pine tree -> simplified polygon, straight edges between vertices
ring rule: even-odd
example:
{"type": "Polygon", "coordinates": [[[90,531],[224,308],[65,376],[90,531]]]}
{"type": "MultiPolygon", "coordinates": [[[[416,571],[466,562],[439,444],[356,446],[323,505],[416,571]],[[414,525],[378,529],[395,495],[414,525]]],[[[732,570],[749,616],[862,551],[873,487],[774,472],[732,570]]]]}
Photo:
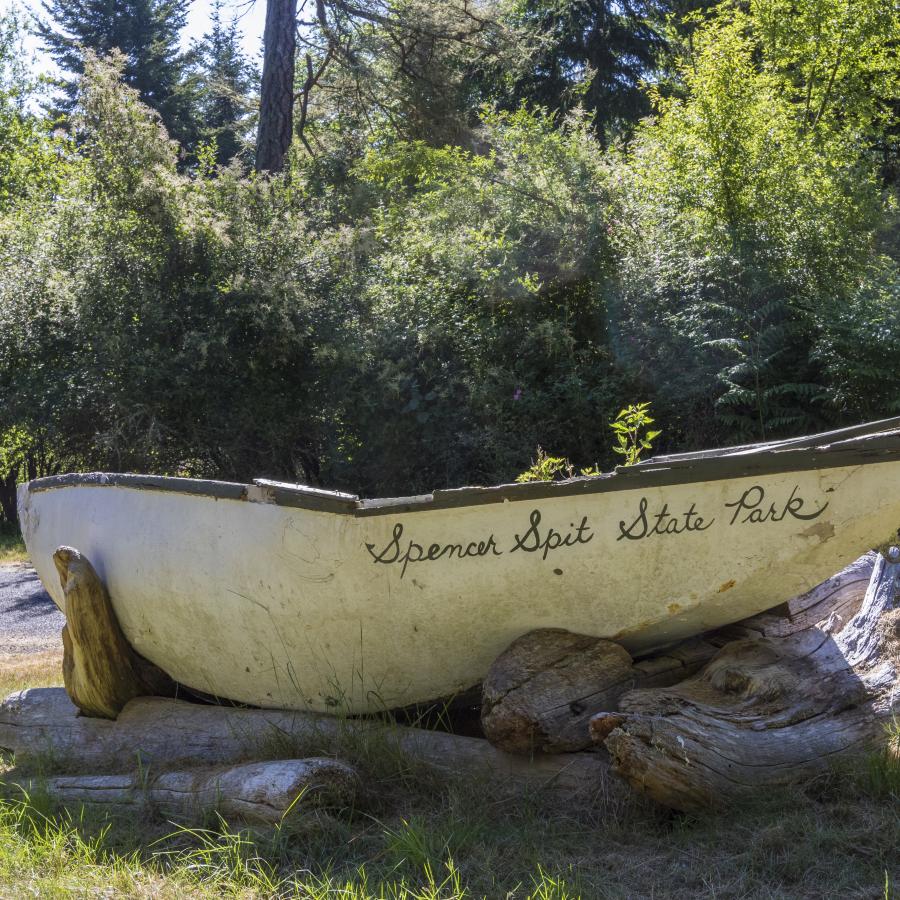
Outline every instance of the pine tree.
{"type": "Polygon", "coordinates": [[[241,151],[245,144],[244,138],[248,131],[253,103],[253,92],[259,80],[255,65],[245,57],[240,45],[241,34],[235,17],[227,25],[222,18],[223,0],[215,0],[211,13],[211,28],[193,48],[196,62],[198,103],[201,140],[215,143],[217,164],[225,165],[241,151]]]}
{"type": "Polygon", "coordinates": [[[642,81],[654,74],[666,46],[664,23],[668,14],[680,8],[704,8],[711,0],[519,0],[513,6],[513,22],[533,35],[536,50],[529,63],[514,80],[510,105],[526,100],[563,112],[579,104],[591,115],[598,136],[604,142],[629,129],[651,110],[642,81]]]}
{"type": "Polygon", "coordinates": [[[267,0],[264,34],[264,56],[260,95],[260,111],[256,147],[256,170],[275,173],[282,171],[293,136],[294,86],[296,55],[297,0],[267,0]]]}
{"type": "Polygon", "coordinates": [[[179,50],[179,34],[185,23],[190,0],[44,0],[43,6],[51,21],[38,21],[37,30],[45,48],[65,75],[59,84],[64,95],[56,111],[65,115],[71,113],[76,101],[79,76],[84,72],[83,48],[103,56],[118,48],[125,57],[124,81],[138,92],[142,101],[158,111],[170,135],[183,144],[193,143],[195,129],[191,88],[186,76],[188,57],[179,50]]]}

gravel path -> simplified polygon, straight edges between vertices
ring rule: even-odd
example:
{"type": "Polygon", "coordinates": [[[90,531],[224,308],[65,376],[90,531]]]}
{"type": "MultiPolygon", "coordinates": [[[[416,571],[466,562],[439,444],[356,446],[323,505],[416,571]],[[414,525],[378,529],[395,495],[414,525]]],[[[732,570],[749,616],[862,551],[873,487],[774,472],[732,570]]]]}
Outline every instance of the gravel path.
{"type": "Polygon", "coordinates": [[[0,565],[0,653],[36,652],[61,646],[61,631],[65,619],[44,589],[34,570],[25,564],[0,565]]]}

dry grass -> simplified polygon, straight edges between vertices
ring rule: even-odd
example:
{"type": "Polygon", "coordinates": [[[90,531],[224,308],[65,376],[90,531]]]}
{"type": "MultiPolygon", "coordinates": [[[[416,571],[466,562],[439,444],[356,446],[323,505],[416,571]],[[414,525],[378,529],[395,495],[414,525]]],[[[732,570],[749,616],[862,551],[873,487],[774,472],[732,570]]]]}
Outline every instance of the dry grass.
{"type": "MultiPolygon", "coordinates": [[[[385,746],[358,744],[327,748],[358,764],[370,785],[359,807],[326,814],[300,810],[278,828],[236,830],[212,819],[206,829],[183,830],[161,820],[117,818],[83,809],[54,810],[45,798],[32,797],[30,803],[0,802],[0,897],[294,897],[309,900],[392,898],[411,900],[614,898],[883,898],[900,896],[900,798],[897,760],[880,759],[824,780],[811,790],[762,799],[758,804],[703,817],[677,816],[636,799],[561,805],[542,795],[509,792],[491,784],[444,778],[426,773],[385,746]]],[[[2,689],[59,681],[59,655],[48,654],[4,660],[2,689]]]]}
{"type": "Polygon", "coordinates": [[[0,697],[4,697],[13,692],[28,687],[37,687],[62,685],[62,647],[56,649],[19,653],[0,653],[0,697]]]}

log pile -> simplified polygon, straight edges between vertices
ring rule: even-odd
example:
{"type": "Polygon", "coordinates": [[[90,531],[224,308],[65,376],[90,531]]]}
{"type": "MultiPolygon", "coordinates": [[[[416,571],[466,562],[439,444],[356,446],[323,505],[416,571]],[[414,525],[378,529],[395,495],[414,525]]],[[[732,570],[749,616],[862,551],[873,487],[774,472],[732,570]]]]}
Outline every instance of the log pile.
{"type": "MultiPolygon", "coordinates": [[[[264,822],[279,821],[301,796],[316,804],[341,805],[351,802],[360,782],[351,765],[315,756],[259,762],[277,744],[286,756],[298,757],[298,749],[340,745],[346,736],[386,741],[397,752],[448,773],[503,779],[588,798],[624,789],[625,784],[669,807],[695,811],[815,776],[837,761],[885,746],[885,723],[900,712],[900,609],[897,602],[900,549],[867,554],[812,591],[762,615],[636,660],[615,642],[548,628],[520,636],[494,663],[483,685],[482,724],[487,740],[360,719],[344,720],[291,711],[209,706],[172,699],[173,682],[130,648],[118,625],[105,588],[88,561],[74,549],[60,548],[55,557],[66,599],[64,689],[25,690],[0,702],[0,747],[15,752],[18,765],[49,758],[94,775],[57,775],[40,782],[57,800],[149,808],[163,815],[189,820],[214,805],[226,816],[264,822]]],[[[39,785],[21,777],[17,784],[28,793],[39,785]]]]}
{"type": "Polygon", "coordinates": [[[410,727],[392,726],[368,719],[340,719],[301,712],[202,705],[175,699],[148,697],[132,699],[115,720],[82,716],[61,688],[33,688],[13,694],[0,704],[0,747],[15,753],[17,762],[30,767],[47,760],[63,762],[68,769],[98,773],[111,773],[191,767],[199,762],[227,766],[279,751],[296,754],[299,749],[320,747],[365,739],[385,742],[388,749],[447,773],[474,777],[499,777],[535,787],[548,786],[562,794],[589,796],[607,787],[609,762],[595,754],[547,755],[534,759],[504,753],[483,740],[410,727]]]}
{"type": "Polygon", "coordinates": [[[838,761],[885,747],[887,722],[900,711],[900,610],[896,601],[900,552],[894,547],[885,556],[869,553],[818,587],[779,608],[636,662],[614,643],[553,630],[532,632],[516,641],[496,661],[484,684],[483,724],[488,737],[513,753],[544,749],[579,749],[591,741],[609,753],[613,772],[661,804],[680,810],[696,810],[734,801],[744,795],[809,780],[838,761]]]}

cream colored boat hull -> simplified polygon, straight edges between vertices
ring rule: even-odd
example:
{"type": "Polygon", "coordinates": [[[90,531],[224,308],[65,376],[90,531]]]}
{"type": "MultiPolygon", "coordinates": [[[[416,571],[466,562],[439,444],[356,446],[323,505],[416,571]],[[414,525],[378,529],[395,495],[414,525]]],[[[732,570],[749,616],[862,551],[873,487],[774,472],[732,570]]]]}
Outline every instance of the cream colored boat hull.
{"type": "Polygon", "coordinates": [[[51,558],[58,545],[74,546],[89,558],[106,584],[124,633],[138,651],[186,686],[224,698],[260,706],[360,713],[446,696],[479,682],[491,662],[514,638],[534,628],[557,627],[618,640],[635,653],[760,612],[810,588],[874,545],[890,538],[900,525],[900,458],[891,450],[867,460],[827,453],[795,470],[735,474],[734,455],[727,476],[700,481],[707,464],[699,455],[693,467],[672,456],[633,473],[567,485],[446,492],[424,498],[373,502],[267,483],[247,487],[169,479],[92,475],[35,482],[20,491],[20,516],[27,547],[42,581],[61,609],[64,599],[51,558]]]}

